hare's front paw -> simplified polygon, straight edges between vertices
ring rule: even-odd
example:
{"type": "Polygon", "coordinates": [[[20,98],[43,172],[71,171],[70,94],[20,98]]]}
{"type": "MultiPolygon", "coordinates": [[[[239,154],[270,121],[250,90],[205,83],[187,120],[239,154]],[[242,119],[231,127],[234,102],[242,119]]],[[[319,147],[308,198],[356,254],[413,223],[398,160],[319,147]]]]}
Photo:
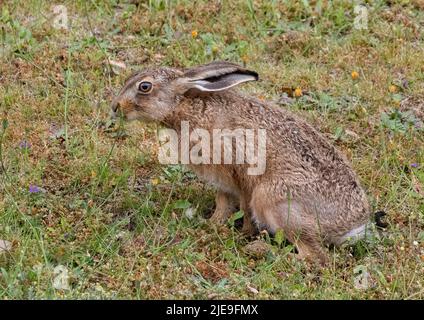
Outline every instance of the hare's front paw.
{"type": "Polygon", "coordinates": [[[233,196],[229,194],[222,191],[218,191],[215,201],[216,203],[216,208],[213,214],[210,219],[213,223],[218,224],[225,224],[228,219],[235,210],[235,200],[233,196]]]}
{"type": "Polygon", "coordinates": [[[215,224],[219,224],[221,225],[226,223],[228,219],[232,212],[230,211],[219,209],[217,208],[214,212],[210,219],[211,222],[215,224]]]}

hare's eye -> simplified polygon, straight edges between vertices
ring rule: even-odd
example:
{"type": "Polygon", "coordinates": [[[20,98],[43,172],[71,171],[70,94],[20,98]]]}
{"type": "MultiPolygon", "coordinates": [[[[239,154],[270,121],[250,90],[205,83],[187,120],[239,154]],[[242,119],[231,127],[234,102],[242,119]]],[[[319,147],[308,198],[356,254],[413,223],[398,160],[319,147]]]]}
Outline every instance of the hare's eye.
{"type": "Polygon", "coordinates": [[[143,81],[139,83],[138,88],[141,93],[148,93],[152,90],[153,86],[151,82],[143,81]]]}

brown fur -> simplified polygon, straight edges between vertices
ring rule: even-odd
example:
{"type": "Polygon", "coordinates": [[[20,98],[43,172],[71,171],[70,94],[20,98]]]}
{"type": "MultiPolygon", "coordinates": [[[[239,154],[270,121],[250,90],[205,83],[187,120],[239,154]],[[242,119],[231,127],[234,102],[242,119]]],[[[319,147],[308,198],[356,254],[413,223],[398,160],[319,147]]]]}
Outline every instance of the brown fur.
{"type": "Polygon", "coordinates": [[[366,196],[354,172],[343,155],[339,152],[318,132],[310,125],[291,112],[273,105],[242,94],[232,89],[216,92],[201,92],[190,87],[189,80],[219,69],[221,73],[232,72],[247,74],[251,72],[236,65],[224,62],[217,62],[184,71],[167,68],[159,68],[134,75],[130,78],[115,100],[112,107],[114,111],[120,110],[128,119],[141,119],[158,122],[179,132],[181,121],[189,121],[190,128],[202,128],[212,132],[213,129],[262,128],[267,130],[267,165],[264,175],[251,176],[246,173],[247,165],[188,165],[201,178],[217,187],[216,210],[212,217],[213,222],[224,223],[238,203],[246,213],[243,228],[245,232],[252,232],[251,217],[260,228],[265,227],[271,232],[282,229],[289,240],[296,245],[300,256],[322,262],[327,262],[327,255],[322,247],[329,244],[339,244],[342,236],[351,230],[367,223],[370,213],[366,196]],[[148,95],[137,94],[136,83],[148,77],[154,83],[153,91],[148,95]]]}

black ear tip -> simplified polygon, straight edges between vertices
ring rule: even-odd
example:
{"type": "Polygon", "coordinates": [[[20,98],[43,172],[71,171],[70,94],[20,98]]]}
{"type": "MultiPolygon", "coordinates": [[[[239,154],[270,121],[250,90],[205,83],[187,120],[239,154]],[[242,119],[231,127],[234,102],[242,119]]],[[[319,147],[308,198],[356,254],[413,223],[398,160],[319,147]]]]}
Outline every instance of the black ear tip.
{"type": "Polygon", "coordinates": [[[259,76],[257,72],[249,70],[244,70],[246,71],[242,73],[253,76],[255,79],[255,81],[258,81],[259,80],[259,76]]]}
{"type": "Polygon", "coordinates": [[[378,227],[383,228],[383,229],[388,227],[388,223],[383,221],[382,219],[387,215],[386,212],[380,210],[380,211],[375,212],[374,215],[375,222],[377,226],[378,227]]]}

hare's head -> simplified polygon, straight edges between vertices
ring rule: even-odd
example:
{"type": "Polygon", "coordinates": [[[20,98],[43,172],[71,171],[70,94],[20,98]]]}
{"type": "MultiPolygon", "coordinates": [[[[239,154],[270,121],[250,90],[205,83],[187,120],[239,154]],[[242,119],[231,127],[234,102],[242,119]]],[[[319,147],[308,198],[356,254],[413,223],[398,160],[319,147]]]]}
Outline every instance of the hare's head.
{"type": "Polygon", "coordinates": [[[204,92],[215,92],[225,90],[243,82],[257,80],[258,76],[256,72],[247,70],[235,64],[227,62],[213,62],[208,64],[188,69],[183,71],[176,69],[163,67],[136,73],[128,78],[124,86],[112,103],[112,109],[113,115],[121,114],[128,120],[142,119],[148,121],[161,121],[168,116],[179,102],[182,96],[190,90],[196,90],[204,92]]]}

